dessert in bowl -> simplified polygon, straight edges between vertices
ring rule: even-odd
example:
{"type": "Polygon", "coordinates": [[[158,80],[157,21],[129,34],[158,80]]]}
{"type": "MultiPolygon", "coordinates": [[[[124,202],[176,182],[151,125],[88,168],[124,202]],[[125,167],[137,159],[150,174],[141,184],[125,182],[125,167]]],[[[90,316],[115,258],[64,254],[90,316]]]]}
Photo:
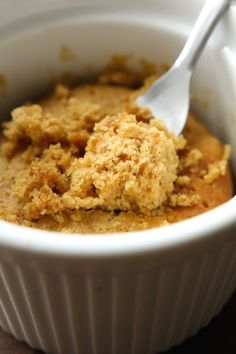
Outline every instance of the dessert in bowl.
{"type": "MultiPolygon", "coordinates": [[[[55,353],[75,353],[80,351],[90,353],[130,352],[152,353],[164,350],[178,343],[194,333],[216,315],[235,288],[235,276],[236,244],[234,236],[235,230],[235,198],[231,199],[220,206],[193,218],[171,225],[136,231],[98,235],[91,233],[85,235],[41,230],[1,221],[0,245],[1,261],[1,325],[5,330],[34,347],[55,353]]],[[[0,71],[5,80],[4,94],[1,98],[1,117],[5,116],[11,109],[40,94],[48,88],[52,78],[68,70],[74,78],[85,72],[89,65],[91,75],[102,71],[113,54],[131,54],[130,64],[133,68],[141,57],[158,65],[165,63],[171,64],[185,40],[187,33],[180,24],[180,14],[168,7],[168,2],[158,2],[152,5],[140,4],[134,9],[133,5],[95,6],[71,8],[30,16],[5,25],[0,49],[2,56],[0,71]]],[[[233,158],[235,154],[233,111],[233,50],[230,46],[225,48],[214,39],[206,49],[197,69],[192,88],[193,100],[193,109],[203,121],[223,142],[231,145],[233,158]]],[[[192,18],[190,11],[186,18],[186,28],[191,25],[192,18]]],[[[201,2],[196,2],[192,9],[200,10],[201,2]]],[[[105,127],[98,124],[97,133],[105,127]]]]}
{"type": "MultiPolygon", "coordinates": [[[[105,70],[94,82],[81,84],[74,88],[58,84],[50,95],[37,103],[28,103],[13,110],[11,121],[3,124],[1,151],[0,197],[2,202],[0,213],[2,219],[24,225],[48,230],[75,233],[95,233],[133,231],[166,225],[203,213],[229,200],[232,196],[232,180],[228,165],[230,145],[224,146],[199,122],[191,114],[183,134],[179,137],[168,131],[161,119],[153,119],[151,112],[135,104],[135,97],[147,88],[156,76],[145,78],[145,73],[133,73],[124,65],[128,58],[115,56],[105,70]]],[[[154,70],[155,66],[150,64],[148,68],[154,70]]]]}

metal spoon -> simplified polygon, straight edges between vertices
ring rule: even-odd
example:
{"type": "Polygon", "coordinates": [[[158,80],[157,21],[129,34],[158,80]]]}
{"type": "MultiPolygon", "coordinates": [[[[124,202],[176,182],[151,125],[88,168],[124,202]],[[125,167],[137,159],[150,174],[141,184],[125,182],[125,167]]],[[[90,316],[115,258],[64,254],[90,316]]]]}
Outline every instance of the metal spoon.
{"type": "Polygon", "coordinates": [[[168,129],[177,135],[180,134],[185,125],[188,116],[190,101],[189,94],[189,90],[192,72],[201,53],[209,37],[216,25],[227,9],[231,1],[229,0],[207,0],[179,57],[169,71],[156,81],[152,85],[145,93],[137,98],[136,101],[138,105],[146,107],[150,110],[155,118],[161,119],[165,122],[168,129]]]}

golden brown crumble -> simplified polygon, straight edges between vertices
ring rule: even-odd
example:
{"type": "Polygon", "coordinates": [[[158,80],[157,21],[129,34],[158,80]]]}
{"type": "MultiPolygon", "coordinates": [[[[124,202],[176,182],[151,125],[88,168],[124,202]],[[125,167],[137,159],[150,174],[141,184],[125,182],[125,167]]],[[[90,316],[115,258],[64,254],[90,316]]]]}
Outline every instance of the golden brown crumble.
{"type": "Polygon", "coordinates": [[[175,181],[175,185],[176,184],[182,187],[185,186],[187,186],[190,182],[191,180],[189,176],[185,175],[183,176],[178,176],[175,181]]]}
{"type": "Polygon", "coordinates": [[[226,173],[226,171],[230,154],[231,149],[229,145],[225,145],[224,148],[223,156],[222,156],[221,160],[215,162],[209,165],[207,173],[203,175],[203,178],[205,182],[210,184],[220,176],[224,176],[226,173]]]}
{"type": "Polygon", "coordinates": [[[89,139],[87,145],[84,157],[75,161],[71,167],[71,186],[69,190],[63,197],[63,202],[66,207],[70,209],[77,209],[81,208],[88,209],[99,207],[105,210],[120,210],[124,211],[133,210],[137,210],[146,213],[158,207],[166,200],[168,196],[173,190],[173,183],[176,177],[178,162],[178,158],[175,146],[173,141],[163,130],[159,130],[156,126],[141,122],[137,122],[136,117],[125,112],[112,116],[108,116],[99,123],[95,125],[94,132],[89,139]]]}
{"type": "Polygon", "coordinates": [[[199,203],[201,199],[199,195],[188,195],[181,193],[177,194],[172,194],[169,199],[169,206],[174,207],[179,206],[183,207],[187,207],[192,206],[199,203]]]}
{"type": "Polygon", "coordinates": [[[77,56],[76,55],[70,47],[64,44],[64,45],[61,46],[59,54],[60,55],[60,59],[65,62],[68,61],[73,61],[77,59],[77,56]]]}
{"type": "Polygon", "coordinates": [[[154,80],[155,76],[147,79],[141,88],[135,88],[141,78],[123,70],[118,58],[114,69],[111,65],[94,84],[84,84],[72,89],[59,83],[51,95],[36,104],[28,104],[14,109],[12,113],[12,121],[4,124],[0,161],[3,167],[0,176],[0,217],[6,220],[30,226],[67,232],[108,232],[138,230],[164,225],[196,215],[224,202],[232,196],[232,185],[228,167],[229,147],[225,147],[190,115],[186,128],[182,136],[177,137],[167,131],[163,123],[153,119],[149,111],[135,105],[135,97],[154,80]]]}
{"type": "Polygon", "coordinates": [[[182,162],[183,162],[181,167],[184,168],[198,164],[199,160],[202,158],[202,154],[198,149],[194,148],[195,149],[191,149],[185,157],[182,162]]]}

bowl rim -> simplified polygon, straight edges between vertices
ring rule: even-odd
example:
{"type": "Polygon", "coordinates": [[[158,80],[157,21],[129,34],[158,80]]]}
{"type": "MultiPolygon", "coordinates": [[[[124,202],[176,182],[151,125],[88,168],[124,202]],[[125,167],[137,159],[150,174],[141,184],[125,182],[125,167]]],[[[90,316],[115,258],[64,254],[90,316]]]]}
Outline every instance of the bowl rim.
{"type": "MultiPolygon", "coordinates": [[[[236,195],[227,202],[215,208],[200,215],[169,225],[145,230],[119,233],[99,234],[71,234],[60,232],[47,231],[39,229],[23,226],[0,220],[0,247],[12,248],[26,252],[56,255],[90,257],[122,256],[134,254],[143,254],[147,252],[175,249],[180,247],[212,238],[220,232],[236,225],[236,217],[235,213],[236,203],[236,195]]],[[[15,32],[22,23],[24,30],[27,25],[31,26],[33,18],[37,18],[37,21],[44,18],[45,12],[40,10],[40,14],[31,14],[14,20],[14,26],[15,32]]],[[[56,13],[61,13],[66,10],[65,18],[76,8],[87,5],[79,5],[67,8],[57,9],[56,13]]],[[[48,10],[47,15],[55,19],[56,15],[52,10],[48,10]]],[[[10,27],[11,21],[4,24],[0,28],[5,26],[10,27]]],[[[106,8],[111,9],[111,4],[106,4],[106,8]]],[[[9,33],[6,31],[11,38],[12,28],[9,33]]],[[[96,4],[88,6],[97,8],[96,4]]],[[[124,3],[116,5],[118,7],[124,3]]]]}
{"type": "MultiPolygon", "coordinates": [[[[110,257],[142,254],[177,249],[211,239],[219,236],[219,231],[222,239],[228,232],[223,232],[235,226],[236,222],[235,207],[236,209],[236,195],[233,198],[221,205],[209,211],[185,220],[166,226],[138,231],[103,234],[77,234],[49,231],[19,225],[4,221],[0,221],[0,246],[32,253],[52,255],[56,255],[99,258],[102,257],[110,257]]],[[[235,237],[231,231],[230,236],[235,237]]]]}

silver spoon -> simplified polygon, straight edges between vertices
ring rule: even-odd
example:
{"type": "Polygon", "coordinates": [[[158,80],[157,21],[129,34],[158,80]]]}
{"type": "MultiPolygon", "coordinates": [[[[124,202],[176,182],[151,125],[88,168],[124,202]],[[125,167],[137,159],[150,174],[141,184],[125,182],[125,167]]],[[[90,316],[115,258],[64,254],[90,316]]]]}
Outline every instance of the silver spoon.
{"type": "Polygon", "coordinates": [[[201,53],[209,37],[216,25],[227,9],[231,1],[232,0],[207,0],[199,16],[187,41],[181,53],[172,67],[143,94],[136,99],[138,105],[148,108],[155,118],[163,119],[168,129],[178,135],[180,134],[184,127],[188,116],[190,102],[189,91],[192,72],[201,53]]]}

